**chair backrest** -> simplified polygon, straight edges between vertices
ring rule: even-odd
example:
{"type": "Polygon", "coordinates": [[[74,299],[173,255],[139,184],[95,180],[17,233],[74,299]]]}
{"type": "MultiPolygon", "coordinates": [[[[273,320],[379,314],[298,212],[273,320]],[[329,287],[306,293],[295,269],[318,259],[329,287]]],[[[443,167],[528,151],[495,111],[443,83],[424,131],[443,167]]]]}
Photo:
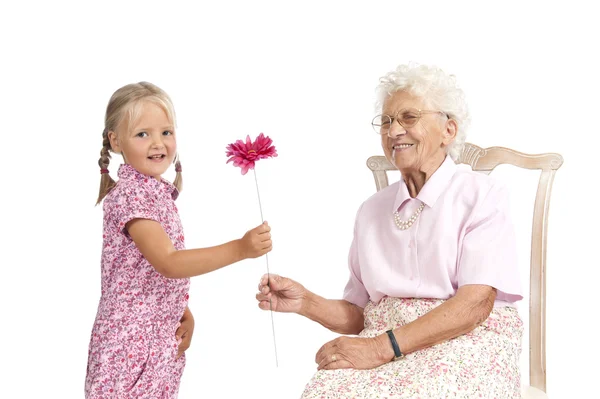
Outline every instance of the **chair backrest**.
{"type": "MultiPolygon", "coordinates": [[[[549,204],[553,179],[556,172],[564,162],[561,155],[554,153],[549,153],[533,155],[521,153],[507,148],[499,147],[492,147],[484,149],[466,142],[458,163],[467,164],[475,171],[489,174],[498,165],[507,164],[527,169],[537,169],[541,170],[534,206],[532,231],[530,269],[529,348],[530,354],[529,358],[530,386],[546,391],[546,325],[545,321],[546,311],[546,259],[547,237],[549,204]]],[[[387,172],[397,169],[383,156],[372,156],[367,161],[367,165],[374,175],[377,191],[388,186],[387,172]]]]}

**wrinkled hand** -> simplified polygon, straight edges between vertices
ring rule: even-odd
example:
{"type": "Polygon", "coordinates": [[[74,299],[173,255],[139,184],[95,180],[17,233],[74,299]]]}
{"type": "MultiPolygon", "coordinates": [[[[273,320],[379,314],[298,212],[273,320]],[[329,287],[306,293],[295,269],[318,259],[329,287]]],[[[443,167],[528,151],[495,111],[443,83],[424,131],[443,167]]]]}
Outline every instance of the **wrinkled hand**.
{"type": "Polygon", "coordinates": [[[176,331],[176,336],[178,344],[179,344],[177,358],[178,358],[190,347],[194,328],[194,320],[190,312],[189,315],[184,315],[181,320],[178,328],[176,331]]]}
{"type": "Polygon", "coordinates": [[[319,370],[323,369],[328,370],[348,368],[361,369],[371,369],[386,363],[392,359],[385,359],[385,351],[383,347],[385,341],[381,340],[382,336],[371,338],[344,337],[334,339],[322,346],[317,353],[315,360],[318,365],[319,370]]]}
{"type": "Polygon", "coordinates": [[[257,258],[271,251],[272,247],[271,235],[270,233],[271,229],[266,220],[264,223],[249,231],[244,235],[240,241],[241,243],[241,251],[243,259],[250,258],[257,258]]]}
{"type": "Polygon", "coordinates": [[[259,302],[259,307],[264,310],[271,310],[279,312],[291,312],[298,313],[302,308],[303,302],[306,296],[307,290],[299,283],[291,279],[279,276],[280,275],[270,274],[268,279],[266,274],[261,279],[258,286],[259,293],[256,294],[256,298],[259,302]]]}

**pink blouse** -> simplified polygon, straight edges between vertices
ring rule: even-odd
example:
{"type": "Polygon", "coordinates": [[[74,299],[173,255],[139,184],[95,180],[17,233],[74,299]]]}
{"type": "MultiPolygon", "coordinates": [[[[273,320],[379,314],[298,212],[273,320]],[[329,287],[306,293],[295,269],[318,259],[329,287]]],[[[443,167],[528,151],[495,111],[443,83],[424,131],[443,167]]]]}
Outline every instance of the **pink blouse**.
{"type": "Polygon", "coordinates": [[[467,284],[482,284],[497,288],[496,306],[510,305],[523,298],[521,288],[517,260],[515,231],[509,215],[509,201],[506,187],[491,177],[456,165],[449,156],[430,178],[415,198],[410,197],[406,184],[402,179],[374,194],[360,206],[355,221],[354,236],[349,255],[350,277],[344,292],[344,299],[361,307],[365,306],[369,300],[378,303],[384,296],[406,298],[428,298],[447,299],[455,295],[458,288],[467,284]],[[409,219],[422,203],[426,205],[412,227],[401,231],[394,222],[394,211],[398,210],[401,220],[409,219]]]}

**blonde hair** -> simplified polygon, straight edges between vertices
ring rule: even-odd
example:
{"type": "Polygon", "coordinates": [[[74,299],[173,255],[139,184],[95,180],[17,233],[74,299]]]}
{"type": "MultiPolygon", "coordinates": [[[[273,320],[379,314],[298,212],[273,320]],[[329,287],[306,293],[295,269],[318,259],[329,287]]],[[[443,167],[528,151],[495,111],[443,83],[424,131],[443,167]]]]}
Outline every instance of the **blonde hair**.
{"type": "MultiPolygon", "coordinates": [[[[175,111],[171,100],[167,93],[155,85],[147,82],[140,82],[126,85],[120,88],[111,96],[106,110],[105,121],[105,126],[102,136],[103,140],[98,163],[101,169],[101,179],[98,198],[96,204],[97,206],[116,184],[108,172],[108,167],[111,157],[110,151],[113,151],[108,135],[109,131],[115,131],[123,122],[129,131],[129,126],[139,118],[144,101],[150,101],[162,108],[167,115],[169,121],[175,125],[175,111]]],[[[173,183],[179,192],[182,189],[181,165],[178,154],[174,160],[176,172],[176,177],[173,183]]]]}

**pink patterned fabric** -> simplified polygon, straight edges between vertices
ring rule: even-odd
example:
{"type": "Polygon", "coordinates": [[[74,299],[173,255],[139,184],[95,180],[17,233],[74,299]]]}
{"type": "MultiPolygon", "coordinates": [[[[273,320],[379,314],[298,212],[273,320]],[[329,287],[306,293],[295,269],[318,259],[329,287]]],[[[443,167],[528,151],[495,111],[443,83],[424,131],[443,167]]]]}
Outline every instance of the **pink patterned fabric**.
{"type": "Polygon", "coordinates": [[[87,373],[85,385],[85,397],[89,399],[121,399],[138,398],[169,399],[177,397],[180,379],[185,365],[185,354],[176,360],[178,346],[175,333],[188,302],[189,279],[168,279],[157,272],[142,255],[125,229],[126,222],[139,218],[158,221],[171,239],[176,249],[184,249],[184,237],[182,227],[174,201],[178,193],[175,187],[165,179],[161,181],[141,174],[129,165],[121,165],[118,172],[119,180],[104,200],[104,225],[101,270],[101,297],[90,341],[87,373]]]}
{"type": "MultiPolygon", "coordinates": [[[[523,324],[515,308],[505,306],[494,309],[486,321],[471,332],[437,345],[411,353],[400,359],[370,370],[343,369],[318,371],[306,387],[301,399],[347,399],[351,398],[372,399],[434,399],[447,398],[470,399],[478,398],[501,399],[521,399],[519,365],[523,324]]],[[[409,323],[440,305],[445,300],[431,299],[405,299],[384,297],[377,305],[370,301],[365,308],[365,329],[360,333],[359,337],[374,337],[387,331],[409,323]]]]}
{"type": "Polygon", "coordinates": [[[510,306],[523,298],[518,269],[516,239],[513,225],[509,214],[510,208],[507,188],[493,178],[470,170],[467,166],[457,166],[449,156],[429,179],[416,197],[411,199],[405,183],[402,179],[373,195],[362,204],[357,214],[353,241],[349,257],[350,277],[344,292],[344,299],[363,308],[369,300],[376,303],[385,296],[400,298],[426,298],[447,299],[455,295],[458,288],[467,284],[478,284],[489,285],[497,289],[496,306],[510,306]],[[402,220],[408,220],[422,202],[425,207],[412,226],[404,231],[398,229],[394,222],[393,213],[398,209],[402,220]]]}

